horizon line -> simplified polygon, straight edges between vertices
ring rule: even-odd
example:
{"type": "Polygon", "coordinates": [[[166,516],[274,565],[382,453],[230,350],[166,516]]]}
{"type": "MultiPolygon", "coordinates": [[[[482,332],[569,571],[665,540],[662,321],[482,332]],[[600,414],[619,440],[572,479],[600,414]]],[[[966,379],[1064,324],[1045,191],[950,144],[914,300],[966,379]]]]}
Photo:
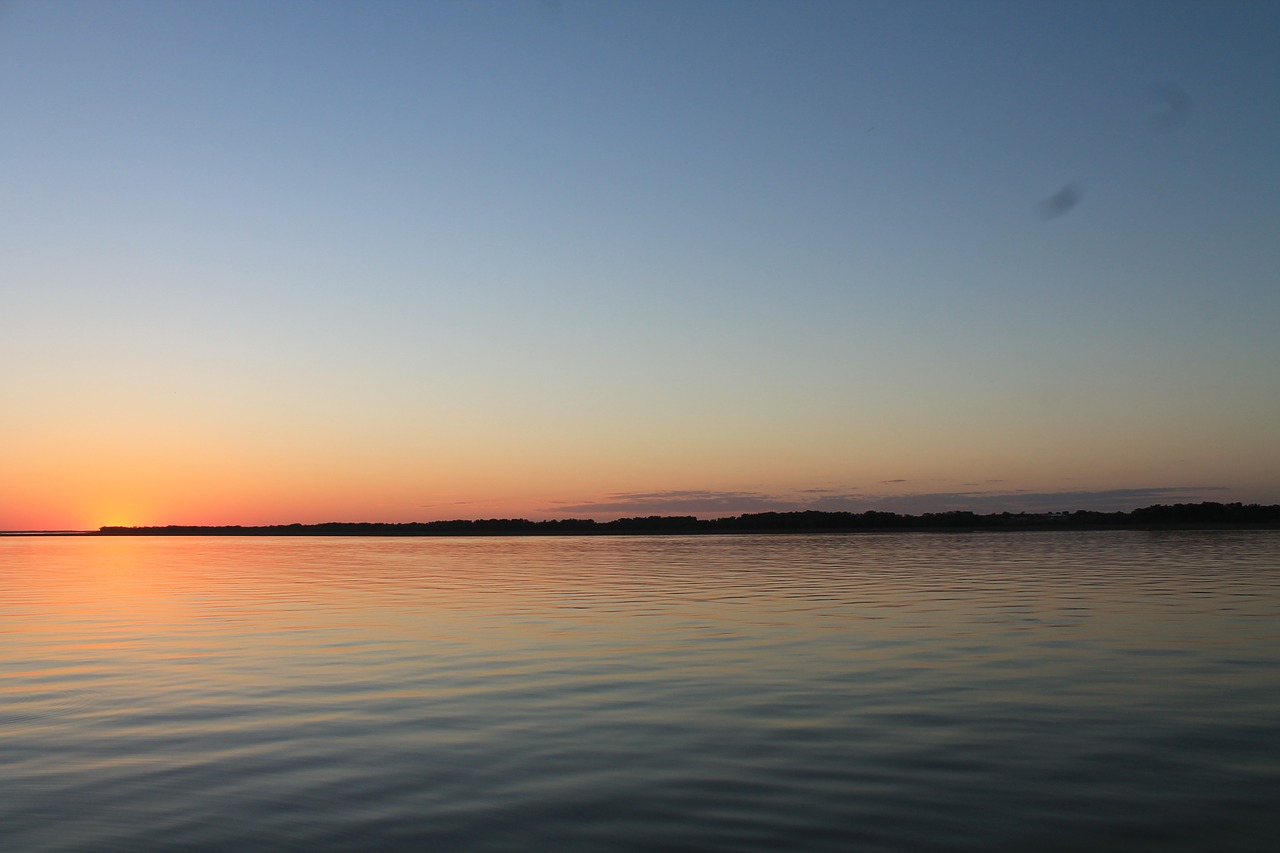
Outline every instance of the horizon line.
{"type": "Polygon", "coordinates": [[[1247,510],[1271,510],[1273,515],[1280,516],[1280,504],[1204,501],[1197,503],[1154,504],[1129,510],[1103,510],[1089,509],[1030,511],[999,511],[981,513],[970,510],[948,510],[915,514],[873,509],[857,511],[811,509],[752,512],[702,519],[695,514],[622,516],[602,521],[592,518],[569,517],[535,520],[517,517],[463,518],[426,521],[354,521],[294,522],[263,524],[193,524],[105,525],[88,529],[46,529],[0,530],[0,536],[61,536],[94,535],[109,531],[123,533],[131,531],[200,530],[218,531],[233,530],[257,531],[296,528],[359,527],[403,528],[484,525],[555,526],[563,524],[606,527],[612,525],[642,522],[652,525],[672,523],[714,526],[738,521],[765,520],[770,518],[793,519],[800,517],[835,519],[922,521],[1016,518],[1066,522],[1074,517],[1128,517],[1158,508],[1205,511],[1214,508],[1247,510]]]}

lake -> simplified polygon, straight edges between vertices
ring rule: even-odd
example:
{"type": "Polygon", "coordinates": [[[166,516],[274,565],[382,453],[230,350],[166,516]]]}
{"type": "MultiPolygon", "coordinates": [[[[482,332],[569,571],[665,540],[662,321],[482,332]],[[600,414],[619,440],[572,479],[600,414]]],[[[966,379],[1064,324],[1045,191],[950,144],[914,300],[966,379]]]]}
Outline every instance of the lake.
{"type": "Polygon", "coordinates": [[[672,537],[458,538],[0,538],[0,845],[11,850],[997,850],[1273,850],[1280,833],[1280,531],[1116,531],[672,537]]]}

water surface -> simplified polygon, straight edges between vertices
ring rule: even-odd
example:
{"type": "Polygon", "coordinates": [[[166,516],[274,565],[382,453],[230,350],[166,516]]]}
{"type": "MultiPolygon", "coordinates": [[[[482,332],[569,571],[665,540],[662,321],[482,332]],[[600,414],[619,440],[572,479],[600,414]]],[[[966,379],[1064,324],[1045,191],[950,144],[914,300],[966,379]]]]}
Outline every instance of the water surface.
{"type": "Polygon", "coordinates": [[[0,538],[0,835],[13,850],[418,849],[517,850],[1267,850],[1280,827],[1280,532],[1143,532],[1101,532],[809,536],[351,539],[337,538],[0,538]]]}

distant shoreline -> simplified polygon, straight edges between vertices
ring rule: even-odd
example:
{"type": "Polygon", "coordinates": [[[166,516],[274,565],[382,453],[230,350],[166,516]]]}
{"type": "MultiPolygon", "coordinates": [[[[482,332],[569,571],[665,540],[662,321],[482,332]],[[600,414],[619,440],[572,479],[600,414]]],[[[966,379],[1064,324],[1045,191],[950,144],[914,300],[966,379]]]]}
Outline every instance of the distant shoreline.
{"type": "Polygon", "coordinates": [[[100,530],[74,531],[0,531],[0,538],[127,538],[131,537],[274,538],[465,538],[510,537],[533,538],[672,536],[723,537],[753,535],[781,536],[794,535],[831,535],[925,533],[984,533],[1143,531],[1251,531],[1280,530],[1280,522],[1255,524],[1078,525],[1029,525],[1017,527],[989,527],[957,526],[858,528],[766,528],[733,530],[555,531],[391,532],[352,531],[348,532],[320,531],[288,532],[276,530],[205,528],[189,528],[178,530],[144,528],[105,532],[100,530]]]}
{"type": "Polygon", "coordinates": [[[175,525],[130,527],[110,526],[84,531],[0,531],[0,536],[328,536],[332,537],[519,536],[694,535],[745,534],[1037,531],[1280,529],[1280,505],[1203,503],[1197,504],[1155,505],[1127,512],[1103,512],[1080,510],[1071,512],[978,514],[962,511],[908,515],[871,510],[862,513],[810,511],[756,513],[704,520],[693,516],[655,516],[623,518],[605,522],[583,519],[532,521],[525,519],[493,519],[395,523],[361,522],[244,526],[175,525]]]}

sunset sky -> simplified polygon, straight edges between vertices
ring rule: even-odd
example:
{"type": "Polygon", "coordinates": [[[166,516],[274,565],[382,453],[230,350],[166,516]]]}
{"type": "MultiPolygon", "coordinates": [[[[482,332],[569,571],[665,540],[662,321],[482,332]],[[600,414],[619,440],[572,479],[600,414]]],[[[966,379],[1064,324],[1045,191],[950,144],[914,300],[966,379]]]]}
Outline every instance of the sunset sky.
{"type": "Polygon", "coordinates": [[[1194,500],[1280,503],[1280,3],[682,2],[40,2],[0,4],[0,529],[89,528],[107,524],[201,524],[734,514],[772,509],[1006,510],[1115,509],[1194,500]]]}

